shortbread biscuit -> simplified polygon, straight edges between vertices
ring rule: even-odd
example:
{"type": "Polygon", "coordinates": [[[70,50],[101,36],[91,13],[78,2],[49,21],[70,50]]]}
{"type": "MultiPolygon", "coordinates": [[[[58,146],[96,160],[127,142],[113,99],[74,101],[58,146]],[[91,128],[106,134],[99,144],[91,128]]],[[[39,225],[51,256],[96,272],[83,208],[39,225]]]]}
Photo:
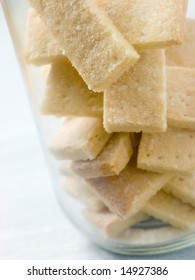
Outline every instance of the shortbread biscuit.
{"type": "Polygon", "coordinates": [[[178,176],[174,178],[167,183],[163,189],[165,191],[172,194],[174,196],[178,198],[184,202],[188,203],[195,207],[195,175],[190,175],[192,176],[178,176]]]}
{"type": "Polygon", "coordinates": [[[195,229],[195,208],[194,208],[188,204],[184,203],[178,199],[169,194],[167,194],[163,191],[159,191],[155,196],[151,198],[147,204],[142,210],[148,214],[156,218],[166,222],[176,227],[182,228],[185,229],[195,229]]]}
{"type": "Polygon", "coordinates": [[[167,67],[167,91],[168,99],[167,118],[168,126],[179,129],[188,129],[195,130],[195,69],[191,68],[173,67],[167,67]]]}
{"type": "Polygon", "coordinates": [[[31,64],[39,66],[41,65],[48,64],[57,59],[67,60],[66,56],[65,56],[50,32],[33,9],[31,9],[29,13],[27,25],[27,33],[24,53],[25,59],[28,64],[31,64]]]}
{"type": "Polygon", "coordinates": [[[179,172],[183,173],[190,174],[195,170],[195,131],[180,130],[182,131],[173,130],[169,130],[164,133],[159,133],[151,134],[143,133],[142,136],[139,148],[138,157],[138,167],[144,169],[157,172],[179,172]]]}
{"type": "Polygon", "coordinates": [[[79,160],[94,159],[100,152],[104,146],[111,136],[111,134],[106,133],[103,127],[101,118],[73,117],[65,117],[62,125],[52,141],[49,146],[51,153],[59,159],[66,159],[79,160]]]}
{"type": "Polygon", "coordinates": [[[155,50],[151,51],[140,52],[140,59],[137,64],[119,78],[116,82],[112,84],[110,88],[105,91],[104,96],[104,127],[109,132],[138,132],[142,131],[149,132],[157,132],[166,130],[166,93],[165,54],[163,50],[155,50]]]}
{"type": "Polygon", "coordinates": [[[126,229],[131,226],[139,223],[144,220],[148,218],[149,217],[145,214],[141,213],[137,213],[137,214],[129,218],[125,219],[121,219],[115,214],[106,209],[100,212],[96,212],[86,209],[85,209],[83,213],[85,218],[91,223],[95,225],[102,230],[105,234],[109,236],[114,237],[118,235],[126,229]]]}
{"type": "Polygon", "coordinates": [[[59,0],[55,1],[51,0],[29,0],[30,3],[50,30],[62,49],[88,85],[89,88],[95,91],[102,91],[110,85],[113,81],[119,77],[133,65],[138,61],[139,55],[123,36],[116,28],[107,15],[97,7],[95,0],[68,0],[70,1],[59,0]]]}
{"type": "Polygon", "coordinates": [[[114,134],[107,144],[105,146],[101,152],[96,159],[92,160],[82,161],[77,161],[73,162],[72,167],[74,172],[78,175],[85,178],[95,178],[109,176],[119,175],[121,171],[125,168],[131,157],[133,153],[133,149],[129,133],[120,133],[118,134],[114,134]]]}
{"type": "Polygon", "coordinates": [[[119,176],[113,176],[100,178],[86,179],[87,182],[97,195],[105,204],[111,211],[124,218],[130,217],[137,213],[147,202],[150,198],[170,180],[171,176],[169,175],[159,174],[140,170],[128,163],[128,166],[121,172],[119,176]]]}
{"type": "Polygon", "coordinates": [[[181,45],[169,47],[166,51],[167,65],[174,66],[178,66],[195,68],[195,20],[191,19],[187,19],[186,21],[186,25],[185,36],[183,41],[181,45]]]}
{"type": "Polygon", "coordinates": [[[170,45],[182,43],[182,41],[184,30],[184,21],[187,4],[187,0],[161,0],[160,2],[157,0],[119,0],[97,0],[100,8],[104,9],[116,26],[128,41],[138,49],[153,48],[163,48],[170,45]]]}
{"type": "Polygon", "coordinates": [[[75,68],[73,68],[70,62],[57,61],[52,64],[50,72],[47,80],[46,87],[45,95],[42,103],[41,110],[42,113],[47,115],[70,116],[102,116],[103,112],[103,94],[94,92],[89,90],[86,84],[80,76],[75,68]]]}
{"type": "Polygon", "coordinates": [[[104,208],[105,210],[105,204],[97,198],[95,194],[93,192],[84,181],[79,178],[75,178],[66,176],[66,177],[63,182],[62,186],[63,188],[66,192],[82,202],[90,209],[94,211],[102,211],[104,208]]]}

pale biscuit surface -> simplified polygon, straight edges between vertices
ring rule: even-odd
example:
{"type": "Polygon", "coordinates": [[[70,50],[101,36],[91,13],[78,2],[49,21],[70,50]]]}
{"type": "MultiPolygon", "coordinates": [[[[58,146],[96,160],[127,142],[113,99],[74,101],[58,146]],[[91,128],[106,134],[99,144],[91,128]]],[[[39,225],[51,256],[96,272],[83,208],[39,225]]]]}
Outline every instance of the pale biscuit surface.
{"type": "Polygon", "coordinates": [[[127,70],[131,66],[136,63],[139,58],[138,54],[124,38],[116,28],[106,14],[98,8],[94,0],[68,0],[70,1],[59,0],[55,1],[51,0],[29,0],[32,7],[36,10],[43,21],[48,27],[58,42],[60,47],[64,50],[67,56],[88,85],[90,89],[97,91],[102,91],[106,88],[117,78],[127,70]]]}
{"type": "Polygon", "coordinates": [[[190,174],[195,170],[195,131],[180,130],[182,131],[174,130],[169,130],[164,133],[159,133],[151,134],[143,133],[142,136],[139,148],[138,157],[138,167],[144,169],[159,172],[180,172],[190,174]]]}
{"type": "Polygon", "coordinates": [[[167,67],[167,91],[168,99],[167,118],[168,126],[177,128],[177,129],[181,128],[195,130],[195,69],[190,68],[176,67],[167,67]]]}
{"type": "Polygon", "coordinates": [[[176,227],[182,228],[185,229],[194,229],[195,227],[195,208],[187,204],[186,204],[169,194],[167,194],[163,191],[159,191],[154,197],[153,196],[147,204],[143,209],[143,211],[152,216],[156,218],[164,221],[176,227]]]}
{"type": "Polygon", "coordinates": [[[134,167],[129,164],[120,174],[119,176],[113,176],[100,178],[86,179],[88,183],[98,196],[105,204],[111,211],[124,218],[127,218],[137,213],[157,191],[165,185],[171,177],[170,175],[159,174],[140,170],[134,167]]]}
{"type": "Polygon", "coordinates": [[[86,209],[83,214],[87,220],[101,229],[109,236],[116,236],[122,232],[127,228],[130,226],[134,225],[146,219],[147,219],[147,215],[142,213],[138,213],[132,217],[125,219],[120,219],[118,216],[106,209],[104,211],[98,212],[94,212],[87,209],[86,209]]]}
{"type": "Polygon", "coordinates": [[[90,159],[94,159],[100,152],[104,146],[111,136],[111,134],[106,133],[103,127],[101,118],[73,117],[64,117],[64,122],[57,133],[52,141],[49,146],[49,149],[53,155],[60,159],[68,159],[77,160],[84,159],[82,160],[90,159]]]}
{"type": "Polygon", "coordinates": [[[78,175],[85,178],[95,178],[108,176],[119,175],[121,171],[125,168],[131,157],[133,153],[133,149],[129,133],[120,133],[112,136],[112,137],[103,149],[96,159],[92,160],[84,161],[77,161],[73,162],[72,167],[74,172],[78,175]]]}
{"type": "Polygon", "coordinates": [[[167,183],[163,189],[165,191],[172,194],[176,197],[185,202],[190,204],[195,207],[195,175],[190,175],[192,176],[178,176],[174,178],[167,183]]]}
{"type": "Polygon", "coordinates": [[[177,46],[173,46],[169,48],[168,47],[166,53],[167,61],[167,65],[173,66],[177,66],[190,67],[195,68],[195,20],[191,19],[187,19],[186,21],[186,25],[185,36],[183,41],[181,45],[177,46]]]}
{"type": "Polygon", "coordinates": [[[47,115],[70,116],[102,116],[103,108],[103,94],[90,91],[85,83],[78,73],[76,69],[72,66],[70,62],[57,61],[53,63],[47,79],[45,95],[42,103],[41,110],[42,113],[47,115]]]}
{"type": "Polygon", "coordinates": [[[139,131],[152,132],[165,131],[166,127],[166,93],[165,54],[163,50],[155,50],[151,51],[140,52],[140,59],[137,64],[120,77],[116,82],[112,84],[110,88],[105,91],[104,96],[104,127],[109,132],[141,132],[139,131]]]}
{"type": "Polygon", "coordinates": [[[187,2],[186,0],[149,0],[97,0],[100,7],[105,10],[116,26],[128,41],[137,48],[141,49],[150,48],[162,48],[171,45],[181,43],[184,31],[184,18],[186,10],[187,2]]]}
{"type": "Polygon", "coordinates": [[[24,53],[25,59],[27,63],[37,65],[37,66],[51,63],[53,60],[58,59],[66,60],[66,58],[63,54],[62,51],[58,45],[58,44],[50,32],[33,9],[32,8],[29,12],[27,26],[27,36],[26,40],[24,53]]]}

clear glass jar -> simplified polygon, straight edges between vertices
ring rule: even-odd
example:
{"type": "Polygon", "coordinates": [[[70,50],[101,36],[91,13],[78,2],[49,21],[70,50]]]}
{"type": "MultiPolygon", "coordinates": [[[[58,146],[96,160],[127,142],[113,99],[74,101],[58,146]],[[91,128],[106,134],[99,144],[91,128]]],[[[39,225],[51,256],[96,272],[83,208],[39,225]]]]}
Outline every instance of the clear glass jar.
{"type": "MultiPolygon", "coordinates": [[[[23,54],[26,31],[27,14],[29,9],[29,5],[27,0],[20,0],[16,2],[15,0],[1,0],[3,8],[18,58],[19,63],[22,71],[32,109],[40,136],[42,140],[43,146],[51,172],[53,180],[53,185],[58,199],[62,209],[69,218],[72,223],[90,239],[97,244],[104,248],[117,253],[133,255],[144,255],[159,254],[184,248],[195,244],[195,231],[188,232],[173,227],[157,220],[145,218],[137,224],[129,227],[113,238],[112,234],[113,228],[106,233],[101,229],[91,223],[84,218],[83,211],[86,207],[85,203],[87,203],[89,207],[94,207],[94,203],[96,203],[96,210],[101,208],[103,204],[95,202],[92,197],[86,202],[85,192],[83,195],[85,202],[83,203],[83,197],[75,191],[72,195],[68,194],[79,185],[85,188],[85,183],[71,172],[69,161],[59,168],[59,163],[48,153],[47,144],[55,134],[61,122],[61,118],[49,116],[44,116],[40,114],[40,106],[45,88],[44,75],[41,68],[37,68],[33,66],[26,65],[23,54]],[[60,168],[63,169],[63,176],[59,171],[60,168]]],[[[188,16],[195,17],[195,11],[193,1],[191,0],[189,6],[188,16]]]]}

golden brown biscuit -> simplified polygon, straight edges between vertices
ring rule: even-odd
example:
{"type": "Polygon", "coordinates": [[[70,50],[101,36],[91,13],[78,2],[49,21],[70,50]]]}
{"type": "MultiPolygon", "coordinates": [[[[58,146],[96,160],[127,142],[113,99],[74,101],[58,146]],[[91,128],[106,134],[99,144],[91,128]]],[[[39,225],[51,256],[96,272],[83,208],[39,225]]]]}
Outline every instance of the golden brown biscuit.
{"type": "Polygon", "coordinates": [[[109,176],[119,175],[121,171],[125,168],[131,157],[133,153],[133,148],[130,137],[129,133],[121,133],[117,134],[114,134],[107,144],[106,144],[101,152],[96,159],[92,160],[82,161],[76,161],[72,163],[72,167],[74,172],[78,175],[84,178],[95,178],[109,176]]]}
{"type": "Polygon", "coordinates": [[[139,55],[123,36],[116,28],[106,14],[97,7],[95,0],[68,0],[70,1],[59,0],[55,1],[51,0],[29,0],[32,7],[36,10],[40,17],[56,39],[59,45],[65,53],[73,65],[78,71],[88,85],[89,88],[95,91],[102,91],[106,88],[116,79],[138,61],[139,55]]]}
{"type": "Polygon", "coordinates": [[[137,214],[129,218],[125,219],[120,219],[118,216],[106,209],[100,212],[96,212],[86,209],[83,213],[86,219],[91,223],[95,225],[105,232],[105,234],[112,237],[116,236],[122,232],[127,228],[130,226],[134,225],[148,218],[149,217],[145,214],[141,213],[137,213],[137,214]]]}
{"type": "Polygon", "coordinates": [[[171,178],[171,176],[166,174],[159,174],[141,170],[135,167],[128,163],[128,166],[121,172],[119,176],[114,176],[90,179],[86,179],[87,182],[97,195],[105,204],[111,211],[120,216],[124,218],[130,217],[134,215],[141,210],[151,197],[157,193],[171,178]]]}
{"type": "Polygon", "coordinates": [[[168,126],[178,129],[188,129],[195,130],[195,69],[191,68],[175,67],[167,67],[167,93],[168,97],[167,112],[167,118],[168,126]]]}
{"type": "Polygon", "coordinates": [[[84,116],[93,117],[102,116],[103,112],[103,94],[94,92],[89,90],[86,84],[78,73],[76,69],[72,67],[70,62],[56,61],[52,64],[46,84],[46,89],[43,101],[41,107],[41,112],[47,115],[70,116],[84,116]]]}
{"type": "Polygon", "coordinates": [[[175,66],[190,67],[195,68],[195,20],[191,19],[187,19],[186,21],[186,25],[185,36],[183,41],[181,45],[177,46],[174,46],[167,48],[166,55],[167,61],[167,65],[171,66],[175,66]]]}
{"type": "Polygon", "coordinates": [[[165,191],[171,194],[184,202],[188,203],[195,207],[195,175],[190,175],[192,176],[187,175],[189,176],[177,176],[168,182],[163,189],[165,191]]]}
{"type": "Polygon", "coordinates": [[[129,42],[137,48],[141,49],[150,48],[163,48],[167,46],[181,43],[182,41],[184,30],[184,22],[187,4],[187,0],[160,0],[162,1],[154,0],[97,0],[99,7],[106,11],[106,12],[119,30],[129,42]]]}
{"type": "Polygon", "coordinates": [[[33,64],[38,66],[40,65],[49,64],[53,61],[57,59],[61,59],[66,61],[67,59],[58,45],[58,44],[48,29],[41,20],[37,14],[32,8],[29,12],[27,26],[27,33],[24,53],[25,59],[28,64],[33,64]]]}
{"type": "Polygon", "coordinates": [[[144,169],[157,172],[179,172],[183,173],[190,174],[195,170],[195,131],[180,130],[182,131],[174,130],[169,130],[164,133],[159,133],[151,134],[143,133],[142,136],[139,148],[138,157],[138,167],[144,169]]]}
{"type": "Polygon", "coordinates": [[[147,51],[140,53],[140,59],[137,64],[119,78],[116,82],[112,84],[110,88],[105,91],[104,96],[104,126],[107,132],[141,132],[139,131],[151,132],[166,131],[166,93],[165,54],[163,50],[154,50],[152,51],[147,51]]]}
{"type": "Polygon", "coordinates": [[[90,159],[94,159],[100,152],[111,136],[111,134],[106,133],[103,127],[101,118],[77,117],[65,117],[62,125],[53,139],[50,144],[49,147],[50,152],[59,159],[83,160],[90,159]]]}
{"type": "Polygon", "coordinates": [[[171,224],[173,226],[185,229],[194,229],[195,227],[195,208],[177,199],[171,195],[167,194],[163,191],[161,191],[151,198],[147,204],[143,209],[143,211],[152,216],[156,218],[171,224]]]}

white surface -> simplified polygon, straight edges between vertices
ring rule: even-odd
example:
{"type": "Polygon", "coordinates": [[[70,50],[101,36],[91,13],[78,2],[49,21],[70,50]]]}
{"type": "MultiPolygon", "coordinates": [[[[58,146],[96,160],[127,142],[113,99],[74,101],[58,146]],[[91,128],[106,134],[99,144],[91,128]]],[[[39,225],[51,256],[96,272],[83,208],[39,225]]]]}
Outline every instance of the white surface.
{"type": "MultiPolygon", "coordinates": [[[[1,12],[0,13],[0,94],[1,99],[0,106],[0,126],[1,130],[0,135],[0,259],[127,259],[131,257],[120,256],[106,252],[92,244],[80,233],[76,230],[64,216],[54,196],[46,163],[43,156],[35,127],[32,119],[30,109],[26,97],[24,88],[11,43],[1,12]]],[[[194,248],[174,253],[156,257],[149,257],[156,259],[195,259],[195,252],[194,248]]]]}

